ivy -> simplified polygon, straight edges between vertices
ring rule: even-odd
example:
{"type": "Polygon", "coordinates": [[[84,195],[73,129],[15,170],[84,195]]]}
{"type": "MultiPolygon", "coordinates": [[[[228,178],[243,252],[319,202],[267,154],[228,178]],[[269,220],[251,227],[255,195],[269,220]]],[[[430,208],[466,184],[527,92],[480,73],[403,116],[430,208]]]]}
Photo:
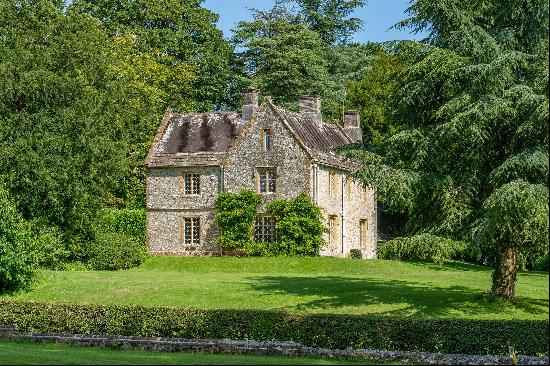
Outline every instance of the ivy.
{"type": "Polygon", "coordinates": [[[218,240],[218,244],[222,249],[231,251],[242,248],[248,245],[252,244],[252,224],[257,214],[258,208],[261,202],[261,196],[250,190],[243,190],[237,194],[221,192],[216,200],[216,206],[217,210],[216,219],[221,232],[218,240]]]}

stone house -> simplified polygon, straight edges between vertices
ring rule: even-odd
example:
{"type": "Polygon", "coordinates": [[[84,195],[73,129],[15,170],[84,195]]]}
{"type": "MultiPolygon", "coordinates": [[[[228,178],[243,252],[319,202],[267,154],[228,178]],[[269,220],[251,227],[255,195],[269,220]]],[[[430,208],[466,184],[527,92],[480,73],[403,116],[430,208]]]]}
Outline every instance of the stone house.
{"type": "MultiPolygon", "coordinates": [[[[333,153],[334,148],[361,140],[360,115],[355,111],[345,112],[343,128],[336,124],[324,123],[320,112],[321,102],[319,97],[301,97],[299,114],[276,106],[267,95],[262,104],[258,105],[259,94],[258,90],[246,90],[242,113],[228,112],[177,114],[167,109],[147,158],[147,239],[149,251],[158,254],[196,256],[216,254],[221,251],[216,245],[217,231],[215,201],[220,191],[236,193],[243,189],[251,189],[263,195],[262,211],[266,203],[278,198],[291,199],[305,191],[317,205],[322,208],[328,231],[324,236],[326,247],[322,249],[321,255],[344,257],[349,255],[351,249],[361,249],[364,258],[376,258],[376,190],[349,179],[348,173],[358,168],[358,164],[333,153]]],[[[255,222],[254,234],[257,241],[269,241],[275,239],[274,218],[260,214],[255,222]]]]}

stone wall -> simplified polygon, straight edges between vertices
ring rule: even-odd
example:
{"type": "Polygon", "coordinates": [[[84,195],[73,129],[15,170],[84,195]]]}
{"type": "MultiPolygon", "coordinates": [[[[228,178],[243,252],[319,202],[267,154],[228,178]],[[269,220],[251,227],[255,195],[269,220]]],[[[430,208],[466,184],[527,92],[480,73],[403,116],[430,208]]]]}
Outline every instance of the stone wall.
{"type": "Polygon", "coordinates": [[[317,204],[322,208],[326,225],[328,229],[330,216],[336,217],[336,233],[334,242],[329,245],[329,232],[323,235],[327,245],[322,251],[320,255],[343,257],[348,257],[351,249],[361,249],[363,258],[372,259],[376,258],[376,245],[377,241],[375,189],[371,187],[366,188],[360,183],[349,179],[346,172],[333,168],[319,165],[316,169],[317,182],[313,195],[317,204]],[[362,245],[360,237],[360,223],[363,219],[367,221],[367,231],[366,240],[362,245]],[[330,187],[330,176],[332,172],[337,182],[335,192],[331,194],[330,187]],[[344,234],[342,238],[342,228],[344,234]]]}
{"type": "Polygon", "coordinates": [[[277,167],[276,193],[263,193],[264,203],[272,201],[277,198],[289,200],[294,198],[301,193],[310,191],[310,165],[307,154],[299,145],[288,128],[283,123],[274,110],[269,106],[265,106],[266,110],[257,114],[252,124],[247,127],[235,145],[230,151],[227,158],[224,162],[224,182],[225,192],[236,193],[243,189],[248,189],[258,192],[256,172],[256,167],[277,167]],[[263,151],[263,136],[261,132],[265,129],[271,129],[271,151],[263,151]]]}
{"type": "Polygon", "coordinates": [[[190,167],[188,168],[150,169],[147,180],[147,239],[149,251],[156,254],[187,255],[205,255],[220,252],[214,242],[218,235],[218,230],[215,218],[215,201],[221,186],[221,174],[220,167],[190,167]],[[180,217],[200,217],[200,245],[196,246],[185,245],[181,242],[180,233],[180,217]],[[182,189],[182,178],[184,173],[196,173],[200,175],[200,195],[185,195],[182,189]]]}
{"type": "Polygon", "coordinates": [[[122,349],[138,349],[143,351],[164,352],[195,352],[227,354],[270,355],[331,358],[346,359],[368,359],[382,361],[400,361],[404,363],[411,363],[445,365],[503,365],[515,363],[521,365],[548,365],[548,357],[534,357],[518,355],[514,361],[514,355],[481,355],[447,354],[420,352],[355,349],[338,350],[308,347],[296,342],[284,341],[224,340],[200,340],[176,338],[147,337],[105,335],[91,335],[17,332],[13,326],[0,325],[0,339],[14,339],[38,342],[55,342],[68,345],[90,347],[122,349]]]}

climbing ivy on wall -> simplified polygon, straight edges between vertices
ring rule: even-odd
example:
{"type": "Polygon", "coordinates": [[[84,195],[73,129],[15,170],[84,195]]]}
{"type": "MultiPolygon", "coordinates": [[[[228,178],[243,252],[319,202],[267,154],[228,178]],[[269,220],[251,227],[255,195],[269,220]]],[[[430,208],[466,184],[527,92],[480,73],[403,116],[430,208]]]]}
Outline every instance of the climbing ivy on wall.
{"type": "Polygon", "coordinates": [[[255,242],[253,235],[253,224],[258,212],[261,201],[261,196],[250,190],[244,190],[237,194],[227,193],[221,193],[216,200],[217,213],[216,217],[221,233],[217,244],[225,251],[238,251],[251,256],[302,255],[313,256],[318,255],[320,249],[324,243],[322,236],[324,230],[321,209],[311,202],[308,196],[303,193],[290,201],[280,199],[266,205],[266,212],[276,218],[276,225],[277,237],[276,241],[271,243],[255,242]]]}
{"type": "Polygon", "coordinates": [[[218,240],[218,244],[224,251],[228,250],[233,251],[237,249],[241,249],[246,246],[252,244],[253,233],[252,232],[253,228],[252,224],[257,214],[258,208],[261,202],[261,196],[250,190],[241,190],[238,194],[228,193],[220,193],[216,201],[216,206],[217,210],[216,219],[221,232],[218,240]]]}

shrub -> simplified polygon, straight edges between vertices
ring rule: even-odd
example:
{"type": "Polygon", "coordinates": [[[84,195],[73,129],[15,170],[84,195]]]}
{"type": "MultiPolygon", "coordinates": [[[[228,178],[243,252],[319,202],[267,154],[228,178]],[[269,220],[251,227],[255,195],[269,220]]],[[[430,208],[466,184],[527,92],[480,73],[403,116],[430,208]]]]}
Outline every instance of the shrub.
{"type": "Polygon", "coordinates": [[[257,214],[258,208],[261,202],[261,196],[250,190],[242,190],[239,194],[225,193],[220,193],[216,200],[216,205],[217,211],[216,218],[221,234],[218,239],[218,244],[222,249],[231,251],[249,246],[252,242],[252,224],[257,214]]]}
{"type": "Polygon", "coordinates": [[[362,259],[362,251],[359,249],[351,249],[350,252],[350,257],[353,259],[362,259]]]}
{"type": "Polygon", "coordinates": [[[29,229],[29,225],[24,220],[9,197],[7,190],[0,186],[0,292],[7,290],[14,290],[22,288],[28,285],[33,279],[38,260],[36,243],[29,229]]]}
{"type": "Polygon", "coordinates": [[[88,245],[87,250],[89,261],[89,265],[96,270],[109,270],[128,269],[140,265],[143,261],[146,255],[144,245],[134,237],[118,233],[98,233],[95,240],[88,245]]]}
{"type": "Polygon", "coordinates": [[[533,270],[538,271],[544,271],[548,272],[549,270],[549,257],[547,253],[546,255],[540,258],[534,263],[533,264],[533,270]]]}
{"type": "Polygon", "coordinates": [[[248,256],[264,257],[275,256],[283,255],[283,252],[279,246],[279,242],[261,242],[249,241],[244,247],[244,253],[248,256]]]}
{"type": "Polygon", "coordinates": [[[277,311],[253,310],[187,309],[164,307],[47,303],[24,301],[0,300],[0,324],[13,324],[19,331],[130,335],[150,337],[178,337],[192,339],[222,339],[291,340],[312,347],[339,349],[356,348],[474,354],[507,354],[511,345],[519,354],[530,355],[548,354],[548,320],[484,320],[413,318],[397,318],[366,315],[318,314],[297,313],[293,314],[277,311]]]}
{"type": "Polygon", "coordinates": [[[384,259],[409,260],[413,260],[432,261],[441,264],[448,260],[460,258],[467,247],[466,243],[436,236],[431,234],[422,234],[407,238],[397,238],[379,246],[378,251],[379,258],[384,259]]]}
{"type": "Polygon", "coordinates": [[[276,217],[277,245],[271,247],[277,251],[276,255],[287,255],[292,256],[299,255],[314,256],[319,254],[319,250],[324,244],[322,237],[324,229],[322,222],[322,216],[320,208],[311,202],[309,198],[306,194],[302,193],[291,201],[277,200],[267,205],[266,211],[276,217]]]}
{"type": "Polygon", "coordinates": [[[61,230],[54,226],[47,226],[36,223],[32,224],[32,230],[35,236],[39,250],[38,261],[40,266],[53,269],[61,269],[64,263],[68,261],[72,254],[65,241],[64,236],[61,230]]]}
{"type": "Polygon", "coordinates": [[[145,243],[146,239],[146,214],[144,209],[105,209],[100,212],[97,224],[97,230],[101,232],[107,232],[118,233],[137,238],[141,242],[145,243]]]}

